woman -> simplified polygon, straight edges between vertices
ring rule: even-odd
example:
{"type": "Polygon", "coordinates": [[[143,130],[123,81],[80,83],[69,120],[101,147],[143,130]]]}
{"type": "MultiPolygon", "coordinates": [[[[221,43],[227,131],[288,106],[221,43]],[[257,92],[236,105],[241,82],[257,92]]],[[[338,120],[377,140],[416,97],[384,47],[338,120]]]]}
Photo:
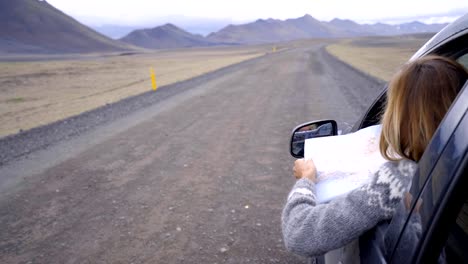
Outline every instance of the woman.
{"type": "Polygon", "coordinates": [[[468,72],[458,63],[450,59],[438,56],[426,56],[404,66],[394,77],[390,83],[387,95],[387,104],[382,119],[382,131],[380,141],[380,152],[388,161],[382,166],[369,183],[351,192],[345,196],[334,199],[330,203],[317,205],[315,199],[316,168],[312,160],[296,160],[294,168],[294,175],[298,180],[290,193],[282,215],[282,227],[285,244],[289,250],[299,254],[308,256],[321,255],[329,251],[346,245],[383,220],[390,219],[407,192],[417,164],[434,133],[455,98],[468,78],[468,72]]]}

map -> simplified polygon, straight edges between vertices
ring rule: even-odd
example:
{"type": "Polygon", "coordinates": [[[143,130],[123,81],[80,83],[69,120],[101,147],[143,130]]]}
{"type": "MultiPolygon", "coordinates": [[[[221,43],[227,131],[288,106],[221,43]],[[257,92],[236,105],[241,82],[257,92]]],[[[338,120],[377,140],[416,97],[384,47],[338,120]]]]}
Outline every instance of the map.
{"type": "Polygon", "coordinates": [[[312,159],[317,167],[317,175],[316,194],[318,203],[326,203],[338,196],[343,195],[367,183],[373,175],[386,160],[381,155],[379,149],[379,141],[381,130],[381,125],[377,125],[362,129],[354,133],[344,135],[307,139],[305,142],[305,159],[312,159]]]}

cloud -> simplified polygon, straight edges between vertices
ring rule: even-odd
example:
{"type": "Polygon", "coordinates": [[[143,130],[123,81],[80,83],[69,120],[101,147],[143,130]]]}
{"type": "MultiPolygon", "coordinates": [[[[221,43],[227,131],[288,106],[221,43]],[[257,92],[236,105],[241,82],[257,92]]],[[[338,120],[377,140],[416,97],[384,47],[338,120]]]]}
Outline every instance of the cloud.
{"type": "Polygon", "coordinates": [[[468,8],[464,8],[466,9],[451,10],[447,12],[442,13],[426,14],[421,15],[399,16],[387,17],[381,18],[377,20],[371,21],[361,21],[367,23],[371,23],[380,22],[392,24],[398,24],[410,22],[414,21],[418,21],[429,24],[436,23],[449,23],[468,13],[468,8]]]}

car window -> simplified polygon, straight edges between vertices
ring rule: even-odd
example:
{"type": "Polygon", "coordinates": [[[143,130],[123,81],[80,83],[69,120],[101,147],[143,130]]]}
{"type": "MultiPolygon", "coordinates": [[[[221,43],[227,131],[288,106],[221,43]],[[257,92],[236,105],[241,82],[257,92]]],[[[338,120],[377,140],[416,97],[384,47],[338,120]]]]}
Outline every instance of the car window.
{"type": "Polygon", "coordinates": [[[464,204],[458,215],[456,220],[452,227],[447,240],[445,244],[444,250],[442,254],[441,259],[445,259],[445,263],[468,263],[468,199],[464,204]]]}
{"type": "Polygon", "coordinates": [[[457,61],[461,64],[467,69],[468,69],[468,54],[464,54],[464,55],[458,58],[457,61]]]}

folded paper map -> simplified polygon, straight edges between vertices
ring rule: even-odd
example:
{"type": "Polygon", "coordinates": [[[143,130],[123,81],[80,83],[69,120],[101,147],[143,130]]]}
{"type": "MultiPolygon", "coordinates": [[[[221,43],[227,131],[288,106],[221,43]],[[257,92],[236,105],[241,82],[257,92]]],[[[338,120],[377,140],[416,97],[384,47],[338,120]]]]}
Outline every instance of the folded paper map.
{"type": "Polygon", "coordinates": [[[374,174],[386,160],[381,155],[379,149],[379,141],[381,130],[381,125],[377,125],[362,129],[354,133],[344,135],[307,139],[305,142],[304,158],[313,160],[317,169],[316,197],[318,203],[326,203],[338,196],[343,195],[367,183],[374,174]]]}

